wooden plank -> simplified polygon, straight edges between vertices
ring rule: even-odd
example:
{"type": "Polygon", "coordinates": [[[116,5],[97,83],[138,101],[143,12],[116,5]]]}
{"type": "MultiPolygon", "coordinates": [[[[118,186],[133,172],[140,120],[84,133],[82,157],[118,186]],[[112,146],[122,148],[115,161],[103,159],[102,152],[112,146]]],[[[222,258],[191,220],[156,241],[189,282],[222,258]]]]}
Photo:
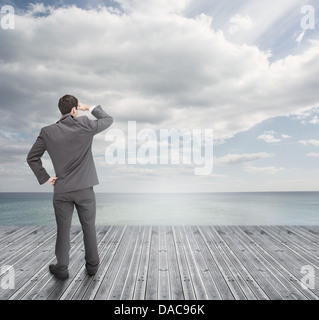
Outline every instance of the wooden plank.
{"type": "Polygon", "coordinates": [[[143,248],[143,244],[145,239],[146,236],[147,238],[147,230],[148,228],[144,226],[145,227],[140,227],[139,233],[138,234],[137,239],[132,258],[131,257],[131,262],[125,283],[123,287],[122,293],[120,299],[123,300],[132,300],[133,298],[137,280],[138,278],[138,272],[143,248]]]}
{"type": "MultiPolygon", "coordinates": [[[[271,230],[264,227],[258,227],[263,232],[266,243],[272,243],[276,248],[274,253],[278,258],[282,260],[282,263],[286,265],[289,270],[295,275],[299,282],[302,277],[301,268],[306,265],[309,265],[309,261],[313,261],[297,248],[289,246],[281,241],[271,230]]],[[[314,282],[315,280],[315,286],[319,289],[319,279],[315,277],[314,282]]]]}
{"type": "Polygon", "coordinates": [[[290,280],[291,276],[284,267],[279,264],[265,248],[260,246],[257,242],[251,239],[242,229],[242,227],[237,226],[233,228],[237,229],[236,230],[237,237],[246,248],[248,250],[254,254],[258,260],[260,260],[269,271],[272,275],[274,280],[273,283],[277,286],[282,286],[281,291],[284,299],[293,300],[291,299],[303,300],[307,297],[300,291],[300,287],[295,287],[293,283],[290,280]]]}
{"type": "Polygon", "coordinates": [[[25,226],[21,227],[17,226],[4,226],[3,229],[0,240],[0,252],[5,252],[2,250],[4,250],[10,245],[22,237],[23,237],[30,232],[31,232],[38,229],[40,227],[30,226],[25,226]]]}
{"type": "Polygon", "coordinates": [[[159,271],[158,300],[170,300],[171,297],[170,286],[169,272],[168,263],[167,250],[168,252],[167,244],[165,226],[160,226],[159,229],[159,271]]]}
{"type": "Polygon", "coordinates": [[[184,226],[183,229],[185,233],[186,237],[186,241],[188,242],[189,249],[192,254],[195,264],[198,273],[201,279],[201,283],[202,283],[205,289],[207,299],[212,300],[220,300],[221,296],[208,266],[202,254],[203,248],[199,247],[194,237],[194,234],[199,234],[197,227],[193,228],[189,226],[184,226]]]}
{"type": "Polygon", "coordinates": [[[260,260],[258,256],[253,252],[248,249],[242,242],[238,235],[238,231],[232,227],[226,226],[222,229],[226,231],[224,237],[228,244],[236,254],[243,264],[248,268],[254,279],[259,285],[267,295],[269,299],[276,300],[281,300],[285,298],[288,293],[285,287],[283,287],[279,281],[275,281],[272,272],[268,268],[268,264],[265,264],[265,261],[260,260]]]}
{"type": "MultiPolygon", "coordinates": [[[[246,226],[242,226],[242,228],[247,235],[257,243],[260,247],[264,248],[264,251],[268,253],[272,258],[275,264],[280,268],[283,273],[289,277],[289,279],[295,287],[301,287],[301,281],[302,275],[300,272],[300,267],[296,266],[295,262],[289,254],[287,254],[282,246],[266,232],[262,230],[257,226],[252,227],[246,226]]],[[[316,295],[310,290],[304,290],[303,294],[311,299],[317,298],[316,295]]]]}
{"type": "Polygon", "coordinates": [[[15,291],[8,296],[9,290],[6,294],[6,297],[2,295],[2,298],[13,299],[19,299],[25,295],[36,282],[38,278],[40,271],[45,269],[47,273],[47,263],[51,261],[54,255],[55,232],[51,233],[47,232],[47,238],[42,240],[41,245],[37,246],[34,251],[30,254],[21,259],[14,265],[15,271],[15,291]]]}
{"type": "Polygon", "coordinates": [[[287,248],[291,250],[296,254],[315,267],[319,265],[319,260],[318,255],[319,249],[317,245],[314,245],[302,238],[297,236],[297,234],[291,229],[287,231],[287,230],[281,227],[270,227],[266,226],[262,229],[265,230],[270,234],[279,242],[287,248]]]}
{"type": "Polygon", "coordinates": [[[113,263],[113,259],[117,252],[119,247],[122,243],[123,236],[125,235],[126,227],[124,226],[116,226],[115,229],[115,233],[113,237],[107,240],[107,250],[103,250],[100,256],[100,265],[98,271],[94,277],[88,277],[84,280],[79,288],[75,294],[73,298],[77,300],[81,299],[88,300],[92,300],[96,297],[96,293],[97,293],[101,285],[104,280],[105,276],[108,271],[110,266],[113,263]]]}
{"type": "Polygon", "coordinates": [[[101,226],[97,228],[100,259],[100,267],[97,274],[93,277],[86,276],[84,261],[84,251],[81,227],[77,226],[71,228],[70,278],[64,281],[57,279],[49,273],[48,264],[55,261],[54,249],[56,228],[52,226],[30,226],[26,227],[0,226],[1,241],[0,261],[13,265],[15,269],[15,290],[0,290],[0,299],[113,299],[138,300],[183,299],[191,300],[200,299],[304,299],[319,300],[319,278],[315,276],[315,287],[306,289],[301,286],[304,275],[301,271],[302,266],[310,265],[319,273],[319,226],[101,226]]]}
{"type": "Polygon", "coordinates": [[[262,296],[260,298],[259,294],[255,294],[255,283],[253,283],[251,276],[248,271],[241,263],[230,249],[227,244],[227,243],[222,237],[223,232],[218,232],[215,227],[210,227],[210,231],[216,240],[216,244],[218,249],[221,253],[224,260],[228,266],[234,277],[239,284],[244,294],[248,300],[255,300],[259,298],[264,299],[268,297],[262,296]]]}
{"type": "Polygon", "coordinates": [[[148,300],[157,300],[158,298],[158,288],[159,266],[159,227],[157,226],[153,226],[152,229],[151,244],[150,251],[150,255],[148,269],[146,286],[146,290],[145,299],[148,300]]]}
{"type": "MultiPolygon", "coordinates": [[[[31,282],[35,284],[31,288],[22,298],[22,300],[29,300],[38,299],[48,295],[55,287],[58,284],[60,280],[55,277],[49,272],[48,265],[50,263],[54,263],[55,259],[55,255],[52,255],[51,259],[48,264],[44,266],[32,277],[31,282]]],[[[70,255],[82,245],[82,241],[81,232],[80,228],[73,228],[71,234],[71,241],[72,245],[70,255]]]]}
{"type": "Polygon", "coordinates": [[[182,281],[182,285],[184,296],[186,300],[196,300],[196,296],[192,281],[190,272],[188,267],[187,260],[185,254],[183,245],[178,228],[179,227],[176,226],[172,227],[177,257],[178,264],[179,266],[180,274],[182,281]]]}
{"type": "Polygon", "coordinates": [[[127,243],[126,250],[124,254],[121,262],[119,266],[111,288],[107,298],[109,300],[118,300],[121,298],[122,294],[123,287],[125,286],[127,276],[129,272],[131,265],[133,254],[135,250],[137,241],[138,240],[138,236],[141,230],[141,227],[136,226],[132,227],[131,226],[132,232],[131,242],[127,243]]]}
{"type": "Polygon", "coordinates": [[[113,257],[112,263],[108,265],[108,270],[105,270],[104,276],[96,293],[94,299],[101,300],[106,300],[108,297],[113,284],[113,282],[116,276],[122,260],[124,256],[127,249],[128,245],[132,240],[132,236],[133,230],[131,227],[127,227],[119,245],[113,257]]]}
{"type": "Polygon", "coordinates": [[[136,282],[134,290],[134,294],[133,299],[136,300],[144,300],[145,298],[147,279],[148,267],[149,263],[150,251],[151,244],[152,228],[151,226],[146,226],[145,229],[145,234],[142,246],[140,259],[137,273],[136,278],[136,282]]]}
{"type": "Polygon", "coordinates": [[[181,274],[180,274],[176,249],[174,239],[173,231],[171,226],[168,226],[165,228],[166,232],[167,258],[170,283],[170,287],[171,299],[174,300],[184,300],[184,294],[183,290],[181,274]]]}
{"type": "Polygon", "coordinates": [[[201,251],[206,264],[208,269],[215,284],[219,292],[220,298],[226,300],[233,300],[234,296],[232,292],[228,283],[227,277],[223,271],[224,267],[220,265],[216,257],[215,253],[209,250],[209,245],[206,244],[206,240],[209,244],[209,240],[205,239],[201,230],[202,229],[208,229],[205,227],[201,227],[201,229],[199,227],[189,227],[191,228],[196,241],[201,251]]]}
{"type": "MultiPolygon", "coordinates": [[[[319,234],[317,235],[307,230],[306,227],[302,226],[294,226],[292,230],[301,237],[302,237],[317,247],[319,244],[319,234]]],[[[288,230],[290,230],[291,227],[288,226],[284,227],[288,230]]]]}
{"type": "Polygon", "coordinates": [[[186,259],[194,288],[196,299],[202,300],[206,300],[208,299],[208,295],[202,279],[200,274],[202,270],[200,271],[197,265],[196,260],[190,246],[188,237],[190,236],[185,232],[185,229],[181,227],[177,227],[177,232],[178,232],[183,245],[186,258],[186,259]]]}
{"type": "Polygon", "coordinates": [[[12,256],[20,255],[25,253],[27,248],[32,247],[34,242],[38,240],[38,233],[40,232],[41,235],[45,234],[45,227],[41,226],[35,228],[30,228],[23,230],[27,232],[18,232],[11,235],[10,239],[8,239],[7,243],[2,246],[1,251],[1,264],[8,264],[8,261],[14,257],[12,256]]]}
{"type": "MultiPolygon", "coordinates": [[[[240,285],[236,279],[236,272],[232,271],[233,267],[226,262],[228,262],[228,258],[220,248],[219,246],[220,240],[215,238],[212,234],[209,227],[205,226],[199,226],[199,230],[208,249],[210,254],[216,263],[216,267],[226,281],[232,296],[238,300],[242,300],[247,299],[240,285]]],[[[222,284],[220,287],[223,288],[222,284]]],[[[222,289],[219,291],[223,291],[222,289]]],[[[229,298],[232,299],[232,297],[229,298]]]]}
{"type": "MultiPolygon", "coordinates": [[[[81,279],[86,276],[85,263],[85,253],[83,240],[79,248],[73,252],[71,250],[70,257],[70,261],[69,270],[70,278],[65,281],[60,281],[57,286],[53,289],[47,297],[44,295],[40,296],[41,299],[52,300],[58,300],[65,292],[72,283],[77,282],[81,279]]],[[[101,228],[102,227],[98,227],[96,231],[97,235],[97,244],[105,237],[106,231],[100,232],[101,228]]]]}
{"type": "MultiPolygon", "coordinates": [[[[81,269],[77,274],[73,281],[71,282],[63,293],[59,298],[61,300],[69,300],[73,299],[77,300],[81,299],[75,295],[79,294],[81,298],[89,284],[93,279],[95,277],[88,276],[84,264],[81,269]]],[[[116,234],[116,228],[113,226],[109,227],[105,226],[106,227],[97,227],[97,240],[102,239],[98,243],[98,249],[100,260],[102,260],[102,256],[104,255],[104,251],[107,251],[111,244],[112,243],[108,242],[113,240],[116,234]]]]}

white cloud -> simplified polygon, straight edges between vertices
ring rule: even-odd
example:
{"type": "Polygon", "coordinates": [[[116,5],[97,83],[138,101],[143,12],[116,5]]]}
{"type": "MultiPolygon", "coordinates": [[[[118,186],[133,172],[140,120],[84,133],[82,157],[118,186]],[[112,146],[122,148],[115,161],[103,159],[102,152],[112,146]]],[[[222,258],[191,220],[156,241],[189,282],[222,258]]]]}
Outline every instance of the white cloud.
{"type": "Polygon", "coordinates": [[[193,19],[163,11],[161,15],[134,11],[123,16],[105,8],[98,10],[85,10],[74,7],[53,9],[50,15],[38,19],[31,15],[17,16],[15,33],[0,33],[3,46],[0,76],[2,80],[1,93],[3,102],[8,104],[8,112],[21,113],[23,124],[28,128],[32,122],[35,128],[55,119],[57,114],[53,115],[58,97],[67,92],[73,93],[83,100],[108,106],[116,121],[136,120],[168,127],[180,128],[208,127],[215,128],[215,139],[224,139],[246,130],[270,117],[285,115],[311,108],[319,101],[315,90],[311,89],[319,71],[319,46],[316,42],[304,53],[286,58],[270,64],[269,54],[253,46],[233,44],[224,37],[223,33],[208,27],[211,18],[205,15],[193,19]],[[52,105],[51,117],[46,119],[38,112],[45,106],[52,105]],[[28,101],[30,107],[22,110],[23,101],[28,101]],[[16,98],[6,100],[8,94],[16,98]]]}
{"type": "Polygon", "coordinates": [[[314,146],[319,147],[319,140],[313,139],[309,139],[311,140],[299,140],[299,144],[300,143],[307,146],[309,145],[313,145],[314,146]]]}
{"type": "MultiPolygon", "coordinates": [[[[224,21],[227,25],[224,31],[212,23],[212,17],[203,13],[192,18],[181,15],[189,1],[161,1],[118,0],[125,12],[103,7],[89,10],[73,7],[54,8],[35,4],[26,14],[16,15],[16,29],[12,32],[0,32],[1,49],[0,58],[0,117],[1,129],[6,132],[12,130],[23,131],[28,142],[34,141],[40,127],[54,122],[59,118],[57,99],[65,93],[75,94],[84,102],[102,105],[114,118],[113,128],[122,128],[128,120],[138,120],[138,125],[154,129],[167,128],[213,128],[215,141],[224,141],[240,132],[245,131],[267,119],[278,116],[309,113],[318,105],[317,82],[319,71],[319,42],[314,41],[303,51],[272,62],[269,51],[265,52],[255,45],[236,44],[234,38],[245,33],[255,40],[275,21],[280,20],[286,9],[295,6],[296,0],[279,2],[276,10],[268,3],[249,2],[249,8],[238,13],[237,18],[232,12],[233,37],[227,38],[228,18],[224,21]],[[45,16],[37,17],[37,13],[45,13],[45,16]]],[[[252,162],[271,157],[268,153],[231,154],[215,160],[221,165],[252,162]]],[[[16,151],[3,140],[3,156],[14,160],[16,151]]],[[[288,136],[268,133],[268,142],[288,138],[288,136]]],[[[27,142],[17,139],[17,146],[26,146],[20,150],[19,160],[26,151],[27,142]]],[[[99,141],[95,148],[100,155],[105,148],[104,141],[99,141]]],[[[314,117],[310,121],[314,123],[319,119],[314,117]]]]}
{"type": "Polygon", "coordinates": [[[319,121],[318,116],[314,116],[312,119],[313,120],[308,121],[310,122],[308,123],[315,124],[319,123],[319,121]]]}
{"type": "Polygon", "coordinates": [[[283,167],[277,168],[272,166],[262,167],[257,167],[249,165],[247,166],[245,166],[244,170],[248,172],[255,173],[260,173],[275,174],[279,171],[284,170],[284,168],[283,167]]]}
{"type": "Polygon", "coordinates": [[[257,138],[258,140],[262,140],[268,143],[272,143],[279,142],[282,140],[278,138],[275,138],[274,136],[275,132],[273,131],[265,131],[263,134],[258,136],[257,138]]]}
{"type": "Polygon", "coordinates": [[[319,157],[319,153],[313,152],[309,152],[311,153],[307,153],[306,156],[309,157],[319,157]]]}
{"type": "Polygon", "coordinates": [[[228,30],[231,35],[235,34],[241,31],[248,31],[252,29],[254,25],[252,20],[250,16],[248,15],[243,16],[239,14],[237,14],[230,18],[229,23],[230,23],[229,30],[228,30]]]}
{"type": "Polygon", "coordinates": [[[266,131],[262,134],[257,137],[258,140],[262,140],[267,143],[274,143],[282,141],[282,139],[286,139],[290,138],[290,136],[286,134],[281,134],[278,138],[278,134],[274,131],[270,130],[272,131],[266,131]]]}
{"type": "Polygon", "coordinates": [[[247,162],[252,162],[267,158],[273,157],[274,155],[270,153],[262,152],[258,153],[242,154],[229,154],[225,156],[218,158],[214,159],[214,164],[219,165],[225,165],[242,163],[247,162]]]}

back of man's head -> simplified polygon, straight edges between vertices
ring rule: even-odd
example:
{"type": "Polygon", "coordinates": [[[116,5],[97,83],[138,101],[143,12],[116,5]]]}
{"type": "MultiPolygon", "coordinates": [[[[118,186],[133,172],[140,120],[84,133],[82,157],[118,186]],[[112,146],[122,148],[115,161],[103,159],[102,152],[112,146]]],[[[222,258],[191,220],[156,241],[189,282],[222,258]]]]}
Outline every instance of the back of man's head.
{"type": "Polygon", "coordinates": [[[78,104],[78,100],[76,97],[67,94],[60,98],[59,101],[58,106],[61,113],[63,115],[70,113],[73,107],[77,108],[78,104]]]}

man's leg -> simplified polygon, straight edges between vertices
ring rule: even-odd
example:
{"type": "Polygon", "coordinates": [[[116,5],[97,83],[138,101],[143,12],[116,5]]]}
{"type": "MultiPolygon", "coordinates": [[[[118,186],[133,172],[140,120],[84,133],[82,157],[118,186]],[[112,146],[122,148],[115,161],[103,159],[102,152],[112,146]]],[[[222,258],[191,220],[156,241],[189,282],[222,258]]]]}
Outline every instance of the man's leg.
{"type": "Polygon", "coordinates": [[[63,194],[54,194],[53,198],[53,202],[55,213],[56,220],[57,224],[57,234],[55,252],[57,260],[56,266],[57,270],[63,271],[67,270],[69,263],[70,237],[70,231],[74,207],[74,203],[71,197],[71,193],[67,193],[63,194]]]}
{"type": "Polygon", "coordinates": [[[76,192],[76,196],[74,198],[75,204],[83,232],[83,237],[85,249],[85,253],[86,267],[89,274],[94,274],[97,270],[99,263],[99,257],[97,247],[96,230],[95,226],[96,208],[95,193],[92,186],[91,188],[83,189],[76,192]]]}

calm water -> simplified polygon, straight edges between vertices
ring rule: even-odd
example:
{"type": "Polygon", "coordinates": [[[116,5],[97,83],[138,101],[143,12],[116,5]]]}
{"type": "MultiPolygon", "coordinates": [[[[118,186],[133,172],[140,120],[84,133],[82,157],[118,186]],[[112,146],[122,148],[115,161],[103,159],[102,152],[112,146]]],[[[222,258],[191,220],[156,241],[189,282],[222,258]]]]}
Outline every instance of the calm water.
{"type": "MultiPolygon", "coordinates": [[[[190,225],[194,224],[199,225],[308,225],[319,225],[319,192],[257,192],[255,193],[207,193],[185,194],[97,194],[97,224],[104,225],[109,225],[113,224],[120,225],[126,224],[131,225],[190,225]]],[[[55,220],[51,193],[0,193],[0,225],[55,225],[55,220]]],[[[76,214],[73,218],[73,224],[80,224],[76,214]]]]}

